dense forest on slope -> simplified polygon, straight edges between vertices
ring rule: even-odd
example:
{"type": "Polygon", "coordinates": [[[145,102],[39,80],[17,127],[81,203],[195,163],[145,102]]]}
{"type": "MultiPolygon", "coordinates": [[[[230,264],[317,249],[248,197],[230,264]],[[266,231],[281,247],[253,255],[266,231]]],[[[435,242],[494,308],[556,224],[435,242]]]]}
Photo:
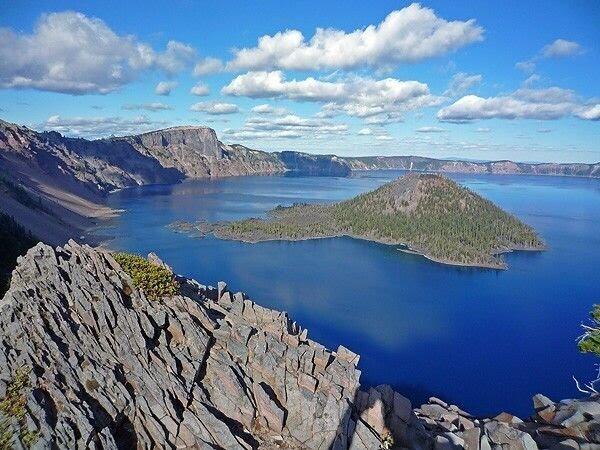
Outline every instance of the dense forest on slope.
{"type": "MultiPolygon", "coordinates": [[[[193,229],[205,233],[210,232],[222,238],[256,242],[268,240],[297,240],[339,236],[345,235],[390,244],[404,244],[410,249],[437,261],[452,264],[492,267],[506,267],[498,253],[517,249],[528,250],[541,250],[545,246],[533,229],[473,192],[440,175],[411,173],[355,198],[330,205],[298,204],[288,207],[278,207],[271,211],[268,219],[252,218],[233,222],[213,224],[195,224],[193,229]]],[[[191,230],[189,224],[175,224],[175,228],[191,230]]]]}
{"type": "Polygon", "coordinates": [[[34,237],[21,226],[11,217],[0,212],[0,299],[8,287],[10,279],[10,275],[15,266],[18,257],[25,254],[29,248],[33,247],[39,241],[34,237]]]}

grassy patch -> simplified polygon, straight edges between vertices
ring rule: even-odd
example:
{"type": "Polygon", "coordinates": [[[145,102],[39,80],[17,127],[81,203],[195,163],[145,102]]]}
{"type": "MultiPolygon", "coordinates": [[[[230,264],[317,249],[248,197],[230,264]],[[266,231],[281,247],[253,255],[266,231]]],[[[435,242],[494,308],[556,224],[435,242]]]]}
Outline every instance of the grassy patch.
{"type": "Polygon", "coordinates": [[[17,370],[13,378],[7,388],[6,396],[0,402],[0,413],[2,418],[0,421],[0,450],[8,450],[13,448],[13,444],[15,437],[27,448],[31,447],[38,440],[38,431],[28,431],[26,420],[26,411],[27,397],[26,392],[29,386],[29,376],[30,370],[24,367],[17,370]]]}
{"type": "Polygon", "coordinates": [[[132,278],[134,285],[144,293],[149,300],[159,300],[164,297],[170,297],[179,294],[179,286],[171,272],[165,268],[149,261],[141,256],[128,253],[120,252],[113,255],[115,259],[126,273],[132,278]]]}

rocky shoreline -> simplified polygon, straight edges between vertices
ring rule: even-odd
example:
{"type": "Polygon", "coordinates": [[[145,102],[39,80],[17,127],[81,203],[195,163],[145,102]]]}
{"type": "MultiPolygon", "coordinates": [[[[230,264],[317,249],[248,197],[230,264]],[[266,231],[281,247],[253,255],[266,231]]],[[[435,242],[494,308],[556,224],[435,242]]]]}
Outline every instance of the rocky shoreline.
{"type": "MultiPolygon", "coordinates": [[[[436,398],[414,410],[409,400],[385,385],[363,390],[360,386],[359,356],[342,346],[332,352],[308,337],[308,332],[283,313],[259,306],[241,293],[232,293],[222,281],[215,289],[176,275],[182,294],[153,302],[137,289],[109,252],[70,242],[61,249],[39,244],[18,261],[9,291],[0,302],[0,399],[11,391],[12,382],[23,368],[28,368],[21,422],[0,409],[0,417],[18,439],[18,427],[24,427],[35,436],[35,448],[210,448],[367,449],[388,448],[493,450],[508,449],[592,449],[600,446],[600,399],[596,397],[554,403],[542,395],[534,396],[534,415],[524,421],[504,412],[493,418],[477,418],[436,398]]],[[[148,259],[167,268],[154,254],[148,259]]]]}

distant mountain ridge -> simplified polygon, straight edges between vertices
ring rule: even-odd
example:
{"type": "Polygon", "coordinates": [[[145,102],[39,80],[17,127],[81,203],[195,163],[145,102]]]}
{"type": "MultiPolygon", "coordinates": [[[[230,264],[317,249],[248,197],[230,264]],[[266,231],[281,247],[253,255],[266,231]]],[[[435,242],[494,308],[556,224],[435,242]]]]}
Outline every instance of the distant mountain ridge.
{"type": "Polygon", "coordinates": [[[508,174],[550,175],[565,176],[592,177],[596,178],[600,177],[600,163],[523,163],[504,160],[479,162],[470,160],[448,159],[439,159],[417,156],[372,156],[368,157],[353,157],[343,158],[350,166],[352,170],[398,169],[448,173],[475,173],[508,174]]]}
{"type": "Polygon", "coordinates": [[[98,219],[116,214],[104,205],[105,195],[116,189],[153,184],[174,184],[188,178],[213,178],[217,177],[293,173],[309,176],[349,176],[353,170],[401,169],[431,172],[533,174],[600,177],[600,164],[527,164],[508,161],[482,162],[443,160],[414,156],[341,157],[334,155],[318,155],[293,151],[269,152],[253,149],[237,144],[228,145],[220,141],[214,129],[200,126],[181,126],[153,131],[137,135],[90,140],[63,136],[57,132],[37,132],[26,127],[0,120],[0,174],[6,182],[0,185],[0,211],[9,214],[39,237],[52,244],[62,244],[70,237],[79,236],[98,219]],[[17,200],[21,197],[14,192],[16,188],[23,189],[40,208],[32,208],[17,200]]]}

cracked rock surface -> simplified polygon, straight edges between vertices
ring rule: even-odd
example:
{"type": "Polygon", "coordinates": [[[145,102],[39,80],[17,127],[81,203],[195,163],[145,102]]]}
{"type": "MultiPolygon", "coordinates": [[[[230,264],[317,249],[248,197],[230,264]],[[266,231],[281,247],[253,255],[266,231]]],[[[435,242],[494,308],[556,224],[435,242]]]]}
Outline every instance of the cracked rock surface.
{"type": "MultiPolygon", "coordinates": [[[[151,302],[134,285],[109,252],[70,242],[62,249],[39,244],[18,261],[9,290],[0,302],[0,399],[5,395],[12,379],[22,367],[30,368],[24,421],[28,429],[39,433],[33,448],[96,449],[174,448],[225,449],[285,448],[298,449],[354,449],[401,448],[430,449],[596,449],[600,440],[600,403],[596,397],[555,403],[541,395],[534,397],[535,415],[524,421],[505,413],[491,419],[479,419],[436,398],[414,410],[409,400],[385,385],[359,391],[358,355],[341,346],[334,352],[307,338],[309,334],[284,313],[258,306],[242,293],[232,293],[222,281],[215,289],[177,275],[182,295],[151,302]]],[[[148,259],[169,269],[155,254],[148,259]]],[[[15,432],[13,448],[22,448],[15,432]]]]}

